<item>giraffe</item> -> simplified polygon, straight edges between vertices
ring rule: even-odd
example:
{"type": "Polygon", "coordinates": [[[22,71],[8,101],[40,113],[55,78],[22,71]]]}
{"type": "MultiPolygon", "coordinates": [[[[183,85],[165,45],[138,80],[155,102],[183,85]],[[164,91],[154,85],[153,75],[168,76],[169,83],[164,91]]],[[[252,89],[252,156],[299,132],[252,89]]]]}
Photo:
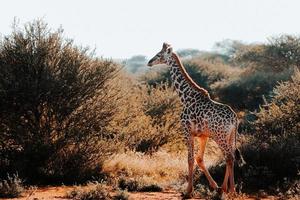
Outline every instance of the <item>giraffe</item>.
{"type": "Polygon", "coordinates": [[[228,105],[222,104],[212,100],[208,92],[196,84],[187,73],[178,56],[169,44],[164,43],[161,51],[158,52],[148,63],[149,67],[160,64],[165,64],[169,66],[172,83],[180,98],[183,109],[180,117],[182,126],[187,144],[188,150],[188,184],[186,194],[187,196],[191,196],[193,192],[193,170],[195,161],[208,180],[210,185],[213,189],[217,189],[220,193],[227,192],[229,181],[229,192],[235,192],[234,177],[234,164],[235,156],[242,165],[243,160],[239,151],[236,147],[236,137],[238,126],[238,121],[237,114],[228,105]],[[203,158],[206,145],[209,138],[212,138],[218,145],[221,149],[226,159],[226,169],[223,183],[220,189],[205,166],[203,158]],[[194,141],[196,137],[199,142],[199,148],[195,157],[194,152],[194,141]]]}

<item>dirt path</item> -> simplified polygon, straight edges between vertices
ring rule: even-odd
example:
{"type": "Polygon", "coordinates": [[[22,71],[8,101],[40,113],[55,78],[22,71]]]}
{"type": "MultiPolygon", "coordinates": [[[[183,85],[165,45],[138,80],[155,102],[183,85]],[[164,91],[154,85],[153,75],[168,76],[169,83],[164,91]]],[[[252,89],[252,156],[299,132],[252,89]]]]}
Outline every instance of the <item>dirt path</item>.
{"type": "MultiPolygon", "coordinates": [[[[23,197],[10,199],[11,200],[69,200],[69,199],[65,197],[67,193],[67,192],[71,191],[74,187],[68,186],[63,186],[59,187],[52,187],[40,188],[27,191],[23,194],[23,197]]],[[[129,193],[129,198],[135,200],[135,199],[140,200],[162,200],[160,199],[169,200],[177,200],[181,199],[180,193],[179,193],[175,191],[166,191],[164,192],[143,192],[129,193]]],[[[0,198],[1,200],[5,200],[3,199],[0,198]]]]}
{"type": "MultiPolygon", "coordinates": [[[[23,195],[23,197],[10,199],[11,200],[69,200],[69,199],[65,197],[67,193],[67,192],[71,191],[74,187],[70,186],[63,186],[59,187],[49,187],[34,189],[26,191],[23,195]]],[[[129,193],[130,199],[147,200],[165,199],[168,200],[176,200],[181,199],[180,195],[181,194],[175,191],[166,191],[164,192],[148,192],[142,193],[138,192],[134,193],[129,193]]],[[[1,200],[5,200],[1,198],[0,198],[1,200]]]]}
{"type": "MultiPolygon", "coordinates": [[[[69,199],[65,197],[67,193],[67,192],[71,191],[74,187],[70,186],[61,186],[59,187],[47,187],[29,190],[24,193],[23,197],[10,199],[8,200],[69,200],[69,199]]],[[[172,190],[166,190],[168,191],[160,192],[143,192],[129,193],[129,195],[130,199],[137,200],[178,200],[182,199],[180,193],[176,191],[172,190]]],[[[277,199],[273,197],[263,198],[248,197],[244,198],[238,198],[239,200],[243,199],[248,200],[258,200],[256,199],[265,200],[273,200],[277,199]]],[[[198,200],[201,198],[193,198],[193,200],[198,200]]],[[[2,198],[0,198],[0,200],[5,200],[2,198]]]]}
{"type": "MultiPolygon", "coordinates": [[[[65,197],[68,191],[70,191],[75,187],[69,186],[62,186],[58,187],[44,187],[35,189],[27,190],[22,196],[24,197],[9,199],[12,200],[68,200],[65,197]]],[[[0,199],[2,200],[1,197],[0,199]]]]}

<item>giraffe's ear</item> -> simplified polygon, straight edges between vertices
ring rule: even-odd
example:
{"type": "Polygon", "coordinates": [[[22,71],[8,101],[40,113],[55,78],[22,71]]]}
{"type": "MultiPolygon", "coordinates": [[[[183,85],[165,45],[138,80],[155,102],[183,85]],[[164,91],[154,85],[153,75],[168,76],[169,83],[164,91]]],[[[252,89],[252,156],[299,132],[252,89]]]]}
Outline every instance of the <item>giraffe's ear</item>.
{"type": "Polygon", "coordinates": [[[168,43],[164,42],[163,45],[163,47],[161,48],[166,49],[170,47],[170,45],[168,43]]]}
{"type": "Polygon", "coordinates": [[[167,53],[170,54],[173,52],[173,48],[171,46],[167,48],[167,53]]]}

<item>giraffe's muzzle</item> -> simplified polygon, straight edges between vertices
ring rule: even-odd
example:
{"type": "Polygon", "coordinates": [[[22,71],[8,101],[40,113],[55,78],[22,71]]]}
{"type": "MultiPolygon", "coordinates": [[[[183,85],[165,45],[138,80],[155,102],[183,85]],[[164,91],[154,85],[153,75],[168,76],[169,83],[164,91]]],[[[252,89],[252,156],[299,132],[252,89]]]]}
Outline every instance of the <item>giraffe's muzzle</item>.
{"type": "Polygon", "coordinates": [[[152,59],[148,62],[147,66],[149,66],[149,67],[153,66],[153,63],[154,59],[152,59]]]}

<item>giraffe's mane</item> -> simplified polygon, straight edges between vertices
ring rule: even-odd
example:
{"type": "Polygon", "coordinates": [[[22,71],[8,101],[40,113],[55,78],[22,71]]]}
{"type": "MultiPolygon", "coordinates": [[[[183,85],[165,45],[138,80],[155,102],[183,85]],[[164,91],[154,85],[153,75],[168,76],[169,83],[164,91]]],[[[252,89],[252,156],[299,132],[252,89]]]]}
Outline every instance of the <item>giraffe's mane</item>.
{"type": "Polygon", "coordinates": [[[203,95],[209,97],[210,97],[210,96],[207,90],[201,87],[196,83],[193,80],[189,75],[186,70],[179,58],[177,54],[175,53],[173,53],[172,56],[174,58],[178,65],[184,77],[191,86],[203,95]]]}

